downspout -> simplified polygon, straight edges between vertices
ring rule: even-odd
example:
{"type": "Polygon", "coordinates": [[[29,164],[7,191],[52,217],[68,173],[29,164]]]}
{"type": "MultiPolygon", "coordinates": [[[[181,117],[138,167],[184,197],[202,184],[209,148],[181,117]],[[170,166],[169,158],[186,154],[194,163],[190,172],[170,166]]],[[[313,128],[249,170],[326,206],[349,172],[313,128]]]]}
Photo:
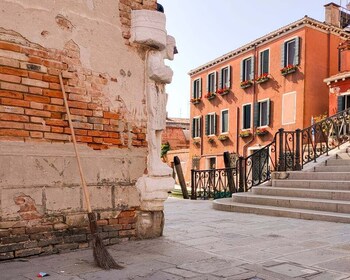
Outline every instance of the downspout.
{"type": "MultiPolygon", "coordinates": [[[[257,100],[256,91],[257,84],[254,81],[253,83],[253,105],[252,103],[253,118],[252,133],[252,137],[243,147],[243,155],[241,156],[246,157],[247,155],[247,149],[251,143],[253,143],[255,140],[255,135],[254,116],[254,106],[257,100]]],[[[258,58],[256,44],[254,44],[254,75],[253,79],[255,79],[255,76],[257,72],[258,58]]]]}

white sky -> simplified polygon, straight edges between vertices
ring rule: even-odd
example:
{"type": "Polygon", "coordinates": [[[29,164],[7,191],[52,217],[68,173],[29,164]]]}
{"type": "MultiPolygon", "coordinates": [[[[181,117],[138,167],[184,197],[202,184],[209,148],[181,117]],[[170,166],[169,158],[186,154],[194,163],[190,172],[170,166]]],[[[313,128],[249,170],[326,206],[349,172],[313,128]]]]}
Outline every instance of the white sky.
{"type": "MultiPolygon", "coordinates": [[[[298,20],[306,15],[322,22],[324,21],[324,5],[333,1],[317,0],[249,0],[245,1],[239,0],[157,0],[163,5],[167,19],[167,28],[168,34],[176,38],[179,53],[175,57],[174,61],[166,62],[174,70],[173,83],[167,86],[167,91],[169,95],[167,109],[169,117],[189,117],[190,101],[190,80],[187,72],[218,57],[290,23],[298,20]]],[[[349,0],[334,0],[333,2],[345,6],[349,0]]]]}

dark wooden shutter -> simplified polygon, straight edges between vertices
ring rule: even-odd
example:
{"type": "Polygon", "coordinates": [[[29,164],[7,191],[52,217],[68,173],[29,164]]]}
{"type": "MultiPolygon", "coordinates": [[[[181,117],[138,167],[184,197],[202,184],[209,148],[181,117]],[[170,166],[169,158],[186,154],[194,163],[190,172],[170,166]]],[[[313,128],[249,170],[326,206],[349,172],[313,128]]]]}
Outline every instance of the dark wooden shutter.
{"type": "Polygon", "coordinates": [[[229,65],[228,68],[228,77],[226,78],[228,78],[226,86],[228,88],[232,87],[231,86],[231,65],[229,65]]]}
{"type": "Polygon", "coordinates": [[[282,43],[281,48],[281,68],[284,68],[286,66],[285,57],[285,43],[282,43]]]}
{"type": "Polygon", "coordinates": [[[255,58],[253,55],[251,58],[251,67],[249,76],[249,80],[254,80],[255,66],[255,58]]]}
{"type": "Polygon", "coordinates": [[[202,78],[199,78],[199,96],[197,97],[201,98],[202,96],[202,78]]]}
{"type": "Polygon", "coordinates": [[[263,70],[261,72],[261,74],[268,73],[269,73],[269,50],[267,50],[263,52],[263,66],[262,64],[263,70]]]}
{"type": "Polygon", "coordinates": [[[224,68],[223,68],[219,71],[218,80],[218,87],[219,89],[223,88],[223,72],[224,68]]]}
{"type": "Polygon", "coordinates": [[[215,113],[213,116],[213,124],[214,130],[213,128],[214,132],[215,136],[217,133],[217,116],[215,113]]]}
{"type": "Polygon", "coordinates": [[[192,83],[192,95],[191,93],[192,98],[196,97],[194,96],[195,90],[195,80],[193,80],[192,83]]]}
{"type": "Polygon", "coordinates": [[[196,137],[195,136],[195,119],[192,119],[192,138],[196,137]]]}
{"type": "Polygon", "coordinates": [[[300,52],[300,37],[297,37],[295,40],[295,55],[293,61],[293,65],[299,65],[299,64],[300,58],[299,60],[300,54],[299,56],[300,52]]]}
{"type": "Polygon", "coordinates": [[[215,70],[214,77],[214,88],[213,92],[215,93],[217,90],[217,82],[218,78],[217,79],[218,75],[218,74],[215,70]]]}
{"type": "Polygon", "coordinates": [[[265,125],[269,126],[270,124],[270,119],[271,105],[271,101],[269,98],[267,101],[267,124],[265,125]]]}
{"type": "Polygon", "coordinates": [[[257,102],[255,103],[254,104],[254,113],[253,111],[254,119],[254,127],[258,127],[260,124],[259,116],[260,110],[259,111],[260,104],[261,103],[257,102]]]}
{"type": "Polygon", "coordinates": [[[205,118],[205,135],[209,135],[209,115],[206,115],[205,118]]]}
{"type": "Polygon", "coordinates": [[[241,60],[240,67],[240,81],[242,82],[244,78],[244,72],[243,74],[244,68],[244,60],[241,60]]]}
{"type": "Polygon", "coordinates": [[[343,111],[345,108],[345,96],[338,96],[337,101],[338,106],[337,107],[337,112],[343,111]]]}
{"type": "Polygon", "coordinates": [[[208,73],[207,78],[206,89],[206,93],[210,92],[209,91],[209,77],[210,77],[208,73]]]}

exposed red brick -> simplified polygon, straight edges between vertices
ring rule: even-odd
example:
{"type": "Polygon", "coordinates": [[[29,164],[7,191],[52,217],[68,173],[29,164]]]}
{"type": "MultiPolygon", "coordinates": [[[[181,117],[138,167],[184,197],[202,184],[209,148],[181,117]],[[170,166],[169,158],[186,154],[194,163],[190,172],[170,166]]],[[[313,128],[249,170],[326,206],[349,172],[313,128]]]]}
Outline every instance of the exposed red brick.
{"type": "MultiPolygon", "coordinates": [[[[75,134],[78,135],[86,136],[88,133],[88,131],[84,129],[74,129],[75,134]]],[[[65,127],[64,132],[71,135],[71,130],[70,128],[66,128],[65,127]]]]}
{"type": "Polygon", "coordinates": [[[54,83],[50,83],[49,86],[50,89],[58,90],[62,89],[61,88],[60,84],[54,83]]]}
{"type": "Polygon", "coordinates": [[[37,102],[42,103],[50,103],[50,98],[46,96],[30,95],[25,95],[24,98],[24,100],[37,102]]]}
{"type": "Polygon", "coordinates": [[[56,133],[63,133],[64,131],[63,127],[57,127],[53,126],[52,128],[51,126],[51,132],[56,133]]]}
{"type": "Polygon", "coordinates": [[[81,109],[71,108],[70,110],[71,114],[77,115],[88,116],[92,116],[92,111],[90,110],[85,110],[81,109]]]}
{"type": "MultiPolygon", "coordinates": [[[[83,95],[70,93],[68,97],[69,100],[85,102],[91,102],[91,97],[87,95],[83,95]]],[[[89,105],[91,104],[87,105],[90,107],[87,108],[91,109],[97,109],[97,107],[98,105],[94,104],[92,105],[97,106],[93,108],[92,108],[89,105]]]]}
{"type": "Polygon", "coordinates": [[[50,127],[45,125],[39,124],[25,124],[25,129],[28,130],[42,131],[46,131],[46,132],[50,131],[50,127]]]}
{"type": "Polygon", "coordinates": [[[25,114],[34,116],[45,117],[51,117],[51,112],[44,111],[32,109],[25,109],[25,114]]]}
{"type": "Polygon", "coordinates": [[[93,142],[96,143],[100,143],[100,144],[104,143],[104,142],[103,138],[97,137],[93,137],[93,142]]]}
{"type": "Polygon", "coordinates": [[[30,63],[38,64],[42,64],[42,58],[33,56],[29,56],[28,61],[30,63]]]}
{"type": "Polygon", "coordinates": [[[108,138],[103,138],[104,142],[107,143],[119,145],[123,144],[122,143],[120,139],[108,138]]]}
{"type": "Polygon", "coordinates": [[[47,82],[43,82],[45,81],[38,80],[27,78],[22,78],[22,84],[23,84],[36,87],[47,88],[49,87],[49,83],[47,82]]]}
{"type": "Polygon", "coordinates": [[[43,95],[46,96],[57,98],[63,98],[63,96],[62,91],[53,90],[45,89],[43,91],[43,95]]]}
{"type": "Polygon", "coordinates": [[[42,110],[44,109],[44,105],[42,103],[34,102],[30,102],[30,108],[35,109],[42,110]]]}
{"type": "Polygon", "coordinates": [[[21,48],[21,52],[22,52],[26,54],[39,57],[43,58],[47,58],[48,56],[48,52],[45,50],[34,49],[30,48],[23,47],[21,48]]]}
{"type": "Polygon", "coordinates": [[[88,135],[90,136],[105,137],[110,137],[108,132],[102,131],[98,131],[92,130],[94,131],[88,131],[88,135]]]}
{"type": "Polygon", "coordinates": [[[42,80],[47,82],[54,83],[60,83],[58,76],[49,75],[45,74],[47,75],[43,75],[43,79],[42,80]]]}
{"type": "Polygon", "coordinates": [[[120,133],[114,132],[109,132],[108,135],[108,137],[113,138],[119,139],[120,137],[120,133]]]}
{"type": "Polygon", "coordinates": [[[51,104],[58,105],[64,105],[64,103],[63,99],[57,98],[51,98],[51,104]]]}
{"type": "Polygon", "coordinates": [[[51,133],[45,132],[44,135],[45,138],[55,140],[70,141],[70,135],[57,133],[51,133]]]}
{"type": "Polygon", "coordinates": [[[84,142],[89,143],[93,142],[92,137],[87,136],[83,136],[77,135],[76,138],[78,142],[84,142]]]}
{"type": "Polygon", "coordinates": [[[23,85],[10,83],[5,82],[1,82],[0,86],[1,88],[1,89],[17,91],[22,92],[28,92],[28,87],[23,85]]]}
{"type": "Polygon", "coordinates": [[[29,87],[29,93],[34,94],[41,95],[43,94],[43,90],[40,88],[33,87],[29,87]]]}
{"type": "Polygon", "coordinates": [[[62,127],[68,126],[68,122],[63,120],[57,119],[47,119],[46,122],[47,125],[56,126],[64,126],[62,127]]]}
{"type": "Polygon", "coordinates": [[[103,113],[104,118],[113,119],[119,119],[120,117],[118,113],[106,112],[103,113]]]}
{"type": "Polygon", "coordinates": [[[88,120],[89,123],[98,124],[109,124],[109,120],[102,118],[93,117],[89,117],[88,120]]]}
{"type": "Polygon", "coordinates": [[[21,47],[18,45],[12,44],[5,42],[0,42],[0,49],[12,51],[16,52],[20,52],[21,51],[21,47]]]}
{"type": "Polygon", "coordinates": [[[88,146],[95,150],[103,150],[108,149],[108,146],[106,145],[100,144],[88,143],[88,146]]]}
{"type": "Polygon", "coordinates": [[[64,106],[52,105],[44,105],[44,110],[60,112],[66,112],[66,110],[64,106]]]}
{"type": "Polygon", "coordinates": [[[29,136],[29,132],[24,130],[8,129],[0,129],[0,136],[12,136],[25,137],[29,136]]]}
{"type": "Polygon", "coordinates": [[[28,71],[16,68],[2,67],[0,69],[0,73],[5,74],[17,76],[26,77],[28,76],[28,71]]]}
{"type": "Polygon", "coordinates": [[[81,87],[75,87],[65,86],[65,88],[66,92],[70,93],[74,93],[83,95],[86,94],[86,89],[81,87]]]}
{"type": "Polygon", "coordinates": [[[35,131],[30,131],[30,136],[34,138],[43,138],[43,132],[35,131]]]}
{"type": "Polygon", "coordinates": [[[29,76],[29,78],[39,80],[43,80],[43,75],[42,73],[34,72],[28,72],[29,76]]]}
{"type": "Polygon", "coordinates": [[[20,83],[21,81],[21,77],[10,75],[4,74],[0,74],[0,80],[13,83],[20,83]]]}
{"type": "Polygon", "coordinates": [[[5,97],[17,99],[23,99],[23,93],[21,93],[10,91],[0,90],[0,97],[5,97]]]}
{"type": "Polygon", "coordinates": [[[27,122],[29,121],[29,117],[24,115],[11,114],[7,113],[1,113],[0,115],[0,119],[3,120],[10,121],[23,122],[27,122]]]}
{"type": "Polygon", "coordinates": [[[60,112],[52,112],[51,114],[51,118],[54,119],[62,119],[62,113],[60,112]]]}
{"type": "Polygon", "coordinates": [[[30,105],[29,101],[19,100],[20,99],[5,98],[1,98],[1,104],[6,105],[22,107],[30,107],[30,105]]]}
{"type": "Polygon", "coordinates": [[[68,104],[70,108],[76,108],[83,109],[87,109],[87,103],[83,102],[75,101],[68,101],[68,104]]]}
{"type": "Polygon", "coordinates": [[[15,122],[4,121],[0,121],[0,128],[8,128],[19,129],[23,129],[24,125],[23,123],[15,122]]]}
{"type": "Polygon", "coordinates": [[[50,68],[52,68],[64,70],[68,67],[66,66],[61,62],[54,61],[48,60],[43,60],[42,64],[47,67],[50,68]]]}
{"type": "Polygon", "coordinates": [[[41,124],[45,123],[45,120],[44,119],[40,117],[36,117],[32,116],[31,118],[30,116],[30,122],[35,123],[41,123],[41,124]]]}
{"type": "Polygon", "coordinates": [[[107,131],[114,132],[118,131],[118,127],[113,125],[104,125],[104,130],[107,131]]]}

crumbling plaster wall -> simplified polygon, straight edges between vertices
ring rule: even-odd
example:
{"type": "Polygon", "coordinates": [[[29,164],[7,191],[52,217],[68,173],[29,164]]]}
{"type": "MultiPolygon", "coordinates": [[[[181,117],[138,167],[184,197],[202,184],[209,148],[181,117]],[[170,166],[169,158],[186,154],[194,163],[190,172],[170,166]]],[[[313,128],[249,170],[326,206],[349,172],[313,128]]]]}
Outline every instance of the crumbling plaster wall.
{"type": "MultiPolygon", "coordinates": [[[[5,42],[4,46],[16,49],[0,49],[0,58],[6,69],[15,70],[15,65],[30,62],[41,67],[40,74],[24,69],[23,77],[12,76],[7,73],[0,77],[0,253],[0,260],[39,254],[45,254],[86,247],[89,239],[84,200],[80,185],[77,167],[72,144],[69,135],[69,130],[57,79],[58,73],[62,70],[67,93],[75,96],[71,102],[77,109],[75,124],[78,129],[77,137],[93,209],[97,211],[105,244],[113,244],[124,238],[136,237],[136,220],[143,215],[140,211],[140,194],[135,185],[137,179],[143,175],[146,169],[147,146],[146,137],[147,115],[145,89],[145,53],[142,48],[129,45],[128,41],[131,9],[154,9],[156,0],[123,0],[119,1],[77,0],[44,1],[40,0],[3,0],[0,9],[0,43],[5,42]],[[50,101],[49,106],[42,100],[27,101],[25,96],[35,94],[41,98],[47,91],[50,101]],[[22,48],[50,54],[46,57],[32,57],[30,53],[22,53],[22,48]],[[26,116],[27,109],[34,106],[42,116],[26,116]],[[48,126],[52,114],[61,122],[56,126],[48,126]],[[29,85],[26,75],[38,81],[29,85]],[[46,77],[53,80],[48,82],[42,80],[46,77]],[[59,64],[56,69],[50,64],[59,64]],[[9,115],[15,118],[7,119],[9,115]]],[[[161,216],[151,227],[157,236],[161,234],[163,221],[161,216]]],[[[148,238],[153,236],[148,230],[143,235],[148,238]]]]}

